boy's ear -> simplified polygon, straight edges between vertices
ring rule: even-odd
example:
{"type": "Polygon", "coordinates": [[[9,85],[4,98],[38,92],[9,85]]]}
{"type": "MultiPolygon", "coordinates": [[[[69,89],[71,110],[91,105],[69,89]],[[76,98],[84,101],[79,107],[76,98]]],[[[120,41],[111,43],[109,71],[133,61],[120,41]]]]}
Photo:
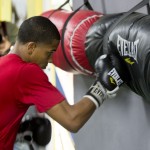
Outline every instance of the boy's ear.
{"type": "Polygon", "coordinates": [[[34,42],[29,42],[27,46],[28,51],[29,52],[27,53],[31,55],[34,51],[36,47],[36,43],[34,42]]]}

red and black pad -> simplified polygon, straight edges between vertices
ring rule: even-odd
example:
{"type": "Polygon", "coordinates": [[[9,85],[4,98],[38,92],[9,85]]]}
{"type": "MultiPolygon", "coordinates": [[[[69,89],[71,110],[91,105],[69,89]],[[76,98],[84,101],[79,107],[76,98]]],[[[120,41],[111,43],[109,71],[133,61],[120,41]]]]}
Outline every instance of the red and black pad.
{"type": "Polygon", "coordinates": [[[90,64],[85,52],[85,40],[88,30],[93,24],[95,22],[103,15],[101,13],[89,10],[80,10],[75,13],[72,15],[73,12],[65,10],[52,10],[50,11],[45,12],[41,15],[48,18],[55,24],[58,29],[61,36],[61,42],[58,47],[57,51],[53,54],[53,61],[54,65],[68,72],[71,72],[75,74],[81,74],[79,73],[91,75],[95,72],[93,68],[90,64]]]}

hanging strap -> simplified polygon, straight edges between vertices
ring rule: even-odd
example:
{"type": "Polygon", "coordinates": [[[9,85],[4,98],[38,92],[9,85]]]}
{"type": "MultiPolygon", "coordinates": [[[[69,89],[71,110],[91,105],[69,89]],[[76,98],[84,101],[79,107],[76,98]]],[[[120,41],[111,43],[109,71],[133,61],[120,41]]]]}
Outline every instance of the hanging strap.
{"type": "MultiPolygon", "coordinates": [[[[63,4],[53,11],[48,17],[49,18],[56,12],[59,10],[63,9],[61,8],[63,7],[67,4],[69,4],[70,0],[66,0],[63,4]]],[[[72,11],[74,9],[69,5],[72,11]]]]}
{"type": "Polygon", "coordinates": [[[114,28],[124,19],[132,13],[141,8],[145,6],[147,6],[148,15],[150,13],[149,0],[143,0],[143,1],[139,3],[131,9],[123,14],[112,26],[108,29],[104,37],[103,44],[103,50],[104,52],[108,52],[107,43],[108,45],[109,37],[114,28]]]}
{"type": "Polygon", "coordinates": [[[86,7],[90,10],[94,10],[92,6],[91,5],[88,0],[84,0],[84,3],[86,7]]]}
{"type": "MultiPolygon", "coordinates": [[[[62,5],[57,8],[59,10],[63,8],[61,7],[63,7],[67,4],[69,4],[70,0],[66,0],[62,5]]],[[[71,10],[73,10],[71,6],[69,5],[71,8],[71,10]]]]}
{"type": "Polygon", "coordinates": [[[150,4],[148,2],[147,7],[147,11],[149,15],[150,13],[150,4]]]}
{"type": "MultiPolygon", "coordinates": [[[[48,17],[49,19],[51,15],[52,17],[52,13],[53,14],[57,11],[62,9],[65,5],[70,4],[70,2],[69,4],[70,0],[66,0],[64,3],[51,13],[48,17]]],[[[84,0],[84,4],[80,7],[79,8],[79,9],[85,5],[89,10],[94,10],[90,3],[89,4],[89,0],[84,0]]],[[[72,10],[73,10],[72,6],[69,5],[71,9],[72,10]]]]}

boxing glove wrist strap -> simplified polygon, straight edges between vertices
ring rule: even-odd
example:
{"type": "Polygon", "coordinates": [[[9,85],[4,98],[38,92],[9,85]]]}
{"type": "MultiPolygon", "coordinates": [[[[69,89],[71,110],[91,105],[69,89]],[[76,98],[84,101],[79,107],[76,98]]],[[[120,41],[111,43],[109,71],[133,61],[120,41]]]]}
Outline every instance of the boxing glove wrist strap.
{"type": "Polygon", "coordinates": [[[96,106],[97,108],[100,107],[100,106],[107,97],[106,91],[103,87],[99,81],[96,81],[89,89],[89,90],[84,97],[86,97],[90,99],[96,106]]]}
{"type": "Polygon", "coordinates": [[[90,99],[96,106],[96,108],[99,108],[100,106],[100,104],[96,99],[89,95],[86,95],[82,97],[86,97],[90,99]]]}

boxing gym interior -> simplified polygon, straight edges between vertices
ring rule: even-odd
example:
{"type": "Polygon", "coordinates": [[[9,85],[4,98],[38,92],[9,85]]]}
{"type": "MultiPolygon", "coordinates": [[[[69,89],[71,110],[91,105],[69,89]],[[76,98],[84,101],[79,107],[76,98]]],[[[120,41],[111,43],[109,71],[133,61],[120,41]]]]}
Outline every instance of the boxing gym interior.
{"type": "MultiPolygon", "coordinates": [[[[109,35],[111,33],[106,32],[104,27],[99,23],[106,21],[111,29],[110,32],[117,30],[114,34],[117,32],[127,32],[131,28],[126,29],[124,26],[129,19],[132,24],[137,16],[136,15],[129,18],[127,17],[134,12],[138,12],[143,15],[150,15],[149,1],[145,0],[66,0],[0,0],[0,22],[5,21],[10,23],[13,25],[8,26],[8,37],[10,31],[15,37],[16,31],[24,20],[33,16],[40,15],[49,18],[57,27],[61,35],[62,40],[56,52],[53,57],[53,64],[49,63],[47,67],[44,71],[51,83],[59,89],[69,102],[71,104],[77,103],[85,94],[95,79],[95,73],[93,68],[95,60],[99,54],[102,46],[106,44],[105,39],[105,33],[109,35]],[[118,22],[109,22],[109,18],[113,20],[113,15],[118,22]],[[121,24],[121,28],[116,29],[117,23],[121,24]],[[102,16],[108,16],[112,16],[104,20],[102,16]],[[93,40],[95,37],[98,42],[94,44],[93,40]]],[[[107,100],[97,109],[93,115],[81,129],[76,133],[69,132],[46,114],[37,112],[34,106],[30,107],[29,109],[22,119],[22,125],[16,139],[14,146],[14,150],[150,150],[150,104],[137,94],[124,85],[125,86],[121,86],[115,97],[107,100]],[[48,125],[45,129],[44,133],[39,133],[36,129],[40,121],[40,124],[47,122],[48,120],[48,125]],[[25,127],[28,125],[29,121],[37,134],[33,140],[31,130],[25,127]]],[[[133,37],[138,33],[133,32],[133,37]]],[[[143,30],[139,26],[138,31],[143,30]]],[[[126,42],[122,37],[119,38],[123,41],[126,42]]],[[[10,41],[13,47],[14,42],[10,41]]],[[[126,79],[128,75],[124,75],[126,79]]]]}

